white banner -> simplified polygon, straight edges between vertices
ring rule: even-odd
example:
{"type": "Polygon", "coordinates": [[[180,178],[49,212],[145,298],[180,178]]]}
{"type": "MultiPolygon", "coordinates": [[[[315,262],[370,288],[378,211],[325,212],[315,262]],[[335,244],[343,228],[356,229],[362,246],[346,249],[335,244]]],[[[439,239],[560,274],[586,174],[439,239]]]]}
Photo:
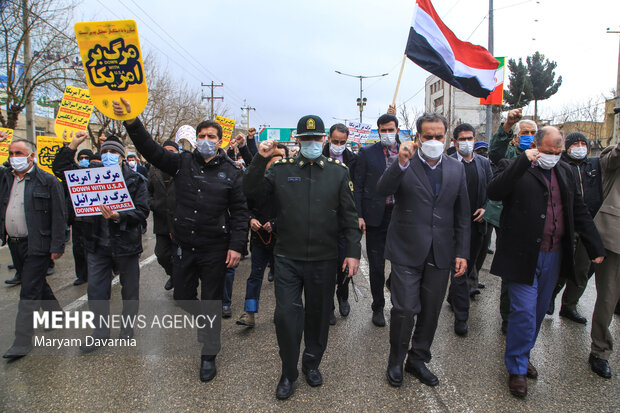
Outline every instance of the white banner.
{"type": "Polygon", "coordinates": [[[106,205],[113,211],[123,211],[135,209],[132,199],[127,189],[121,169],[119,165],[114,166],[64,171],[72,203],[76,216],[86,216],[101,215],[100,205],[106,205]]]}
{"type": "Polygon", "coordinates": [[[368,124],[361,123],[349,121],[347,125],[349,132],[349,140],[360,144],[365,145],[372,128],[372,126],[368,124]]]}

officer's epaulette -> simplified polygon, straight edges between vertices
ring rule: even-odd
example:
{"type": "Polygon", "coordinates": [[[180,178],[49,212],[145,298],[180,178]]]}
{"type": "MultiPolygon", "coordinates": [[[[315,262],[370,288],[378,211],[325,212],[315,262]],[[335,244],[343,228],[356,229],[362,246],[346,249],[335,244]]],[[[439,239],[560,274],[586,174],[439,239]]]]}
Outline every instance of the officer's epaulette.
{"type": "Polygon", "coordinates": [[[346,163],[339,161],[341,160],[334,159],[330,157],[326,160],[328,160],[328,162],[333,163],[337,165],[341,166],[347,169],[349,168],[344,164],[346,163]]]}
{"type": "Polygon", "coordinates": [[[272,164],[274,165],[283,165],[289,163],[293,163],[294,159],[294,158],[290,157],[292,158],[284,158],[277,161],[272,164]]]}

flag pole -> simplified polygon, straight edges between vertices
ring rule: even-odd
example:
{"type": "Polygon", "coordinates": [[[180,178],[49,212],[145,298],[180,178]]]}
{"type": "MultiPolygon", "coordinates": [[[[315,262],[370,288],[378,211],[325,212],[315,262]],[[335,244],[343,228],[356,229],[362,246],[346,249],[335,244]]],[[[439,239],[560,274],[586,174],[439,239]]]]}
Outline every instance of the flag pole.
{"type": "Polygon", "coordinates": [[[400,70],[394,95],[392,105],[395,106],[401,80],[404,68],[404,65],[407,57],[406,54],[404,54],[400,70]]]}

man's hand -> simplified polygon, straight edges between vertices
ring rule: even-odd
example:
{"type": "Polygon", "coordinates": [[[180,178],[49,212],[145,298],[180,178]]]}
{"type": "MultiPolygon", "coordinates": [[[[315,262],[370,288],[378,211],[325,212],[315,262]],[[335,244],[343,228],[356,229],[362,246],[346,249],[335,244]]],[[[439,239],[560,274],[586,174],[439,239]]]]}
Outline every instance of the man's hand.
{"type": "Polygon", "coordinates": [[[455,272],[454,277],[458,277],[462,276],[465,272],[467,268],[467,260],[463,258],[459,258],[457,257],[455,261],[455,272]]]}
{"type": "Polygon", "coordinates": [[[228,250],[226,262],[227,266],[227,268],[231,268],[235,267],[239,263],[241,256],[242,255],[238,252],[233,250],[228,250]]]}
{"type": "Polygon", "coordinates": [[[271,140],[266,140],[268,141],[261,142],[259,148],[259,154],[264,157],[266,158],[270,158],[273,154],[275,150],[276,146],[276,145],[275,141],[271,140]]]}
{"type": "MultiPolygon", "coordinates": [[[[74,135],[73,135],[72,139],[68,146],[73,150],[77,150],[77,149],[88,137],[88,132],[86,131],[79,131],[74,135]]],[[[65,132],[67,131],[63,132],[63,139],[65,136],[65,132]]]]}
{"type": "Polygon", "coordinates": [[[510,110],[507,116],[507,120],[505,122],[503,126],[504,132],[509,133],[515,123],[516,123],[522,119],[522,110],[523,109],[519,108],[518,109],[514,109],[510,110]]]}
{"type": "Polygon", "coordinates": [[[595,259],[591,261],[596,264],[601,264],[604,260],[605,257],[603,256],[602,256],[595,258],[595,259]]]}
{"type": "Polygon", "coordinates": [[[103,218],[107,219],[118,220],[120,217],[119,213],[115,211],[112,211],[110,207],[105,205],[100,205],[99,207],[102,213],[103,218]]]}
{"type": "Polygon", "coordinates": [[[343,273],[348,266],[348,275],[347,273],[348,278],[350,278],[355,275],[356,275],[359,267],[360,260],[355,258],[347,257],[346,259],[345,257],[342,268],[343,273]]]}
{"type": "Polygon", "coordinates": [[[271,224],[269,221],[267,222],[263,225],[263,227],[268,233],[271,233],[273,229],[271,224]]]}
{"type": "Polygon", "coordinates": [[[360,217],[359,219],[358,217],[359,229],[363,231],[364,235],[366,232],[366,224],[364,219],[360,217]]]}
{"type": "Polygon", "coordinates": [[[63,253],[51,253],[50,257],[52,261],[53,260],[56,260],[62,257],[63,253]]]}
{"type": "Polygon", "coordinates": [[[241,133],[240,133],[236,136],[235,140],[235,144],[240,147],[245,146],[246,142],[246,140],[245,136],[241,133]]]}
{"type": "Polygon", "coordinates": [[[539,149],[532,148],[530,149],[525,150],[525,153],[527,157],[531,162],[535,162],[541,156],[538,150],[539,149]]]}
{"type": "Polygon", "coordinates": [[[388,108],[387,113],[392,115],[396,115],[396,107],[397,106],[390,104],[388,108]]]}
{"type": "Polygon", "coordinates": [[[474,217],[473,221],[476,222],[482,222],[483,220],[483,216],[485,212],[485,209],[481,208],[480,208],[476,210],[473,215],[474,217]]]}
{"type": "Polygon", "coordinates": [[[403,167],[409,162],[414,153],[418,146],[412,141],[406,141],[408,142],[403,142],[400,146],[399,150],[398,157],[399,164],[403,167]]]}
{"type": "Polygon", "coordinates": [[[0,142],[4,142],[8,137],[8,134],[4,131],[0,131],[0,142]]]}
{"type": "MultiPolygon", "coordinates": [[[[113,106],[115,115],[118,116],[124,116],[131,113],[131,109],[129,101],[128,101],[121,97],[120,99],[125,109],[123,109],[123,108],[119,102],[115,100],[112,101],[113,106]]],[[[130,118],[132,119],[127,119],[126,122],[128,125],[132,124],[135,120],[135,118],[130,118]]]]}
{"type": "Polygon", "coordinates": [[[250,226],[251,230],[255,232],[262,228],[262,225],[257,219],[253,218],[250,221],[250,226]]]}

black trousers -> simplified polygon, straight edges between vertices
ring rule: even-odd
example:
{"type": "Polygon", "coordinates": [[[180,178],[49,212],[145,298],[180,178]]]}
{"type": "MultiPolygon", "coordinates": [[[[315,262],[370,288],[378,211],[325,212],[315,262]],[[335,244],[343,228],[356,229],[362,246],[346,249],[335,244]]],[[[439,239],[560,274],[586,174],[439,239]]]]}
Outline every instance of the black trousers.
{"type": "Polygon", "coordinates": [[[483,242],[485,234],[479,232],[475,226],[471,230],[470,241],[470,259],[467,260],[467,268],[465,274],[459,277],[455,277],[452,271],[450,286],[447,299],[453,309],[456,320],[463,321],[467,321],[469,313],[470,303],[470,297],[469,293],[472,288],[477,288],[477,278],[471,275],[477,271],[475,265],[477,257],[483,242]],[[475,280],[476,286],[473,286],[471,281],[472,277],[475,280]]]}
{"type": "MultiPolygon", "coordinates": [[[[173,260],[173,279],[174,291],[173,296],[181,308],[195,316],[208,313],[203,301],[217,300],[221,301],[223,297],[226,271],[226,260],[228,243],[218,248],[212,247],[207,251],[194,251],[178,248],[173,260]],[[199,301],[197,292],[199,284],[201,293],[199,301]]],[[[202,343],[214,341],[207,336],[211,332],[207,328],[201,329],[197,330],[198,341],[202,343]]],[[[206,354],[204,355],[215,357],[215,354],[206,354]]]]}
{"type": "Polygon", "coordinates": [[[301,338],[303,332],[305,347],[301,363],[310,370],[318,368],[327,345],[329,326],[329,317],[332,309],[337,260],[313,261],[302,261],[276,256],[274,261],[275,265],[275,275],[274,284],[276,301],[275,318],[276,332],[282,364],[282,374],[290,380],[295,380],[298,376],[297,364],[299,359],[301,338]],[[302,290],[304,295],[305,309],[302,301],[302,290]]]}
{"type": "Polygon", "coordinates": [[[177,251],[178,247],[168,234],[156,234],[156,242],[154,252],[157,258],[158,263],[162,266],[168,276],[172,276],[173,272],[173,258],[177,251]]]}
{"type": "Polygon", "coordinates": [[[124,256],[113,256],[100,253],[94,253],[88,252],[88,269],[89,277],[87,291],[90,309],[95,315],[95,329],[92,336],[98,338],[106,338],[110,336],[110,328],[100,320],[109,317],[110,311],[111,282],[114,276],[113,269],[118,270],[121,287],[121,295],[123,302],[122,318],[136,317],[138,310],[140,269],[139,268],[139,254],[124,256]]]}
{"type": "Polygon", "coordinates": [[[339,234],[338,241],[338,254],[336,286],[336,297],[344,301],[348,300],[349,294],[349,287],[350,279],[344,271],[342,271],[342,265],[343,265],[346,253],[346,239],[343,234],[339,234]]]}
{"type": "Polygon", "coordinates": [[[384,291],[385,279],[385,260],[384,255],[387,232],[391,218],[393,206],[386,206],[382,220],[379,226],[375,227],[369,226],[366,227],[366,243],[369,266],[369,273],[371,292],[373,298],[372,305],[372,310],[377,311],[382,310],[385,305],[384,291]]]}
{"type": "Polygon", "coordinates": [[[87,254],[84,241],[85,237],[83,223],[76,220],[72,225],[71,236],[72,234],[72,250],[74,261],[76,276],[76,278],[86,281],[88,280],[88,265],[87,254]]]}
{"type": "Polygon", "coordinates": [[[21,274],[21,283],[20,298],[15,326],[15,340],[14,344],[18,346],[25,346],[30,345],[34,334],[33,321],[33,313],[41,308],[45,311],[61,311],[62,309],[49,285],[46,280],[46,273],[51,261],[50,255],[28,255],[28,238],[24,238],[19,241],[8,241],[9,248],[17,273],[21,274]]]}
{"type": "Polygon", "coordinates": [[[431,358],[430,348],[432,344],[449,278],[450,269],[440,269],[435,266],[431,250],[424,265],[416,266],[405,266],[391,262],[391,298],[393,306],[391,310],[390,333],[390,350],[388,362],[390,366],[401,365],[408,353],[408,363],[430,362],[431,358]],[[411,348],[408,347],[411,339],[411,348]]]}

